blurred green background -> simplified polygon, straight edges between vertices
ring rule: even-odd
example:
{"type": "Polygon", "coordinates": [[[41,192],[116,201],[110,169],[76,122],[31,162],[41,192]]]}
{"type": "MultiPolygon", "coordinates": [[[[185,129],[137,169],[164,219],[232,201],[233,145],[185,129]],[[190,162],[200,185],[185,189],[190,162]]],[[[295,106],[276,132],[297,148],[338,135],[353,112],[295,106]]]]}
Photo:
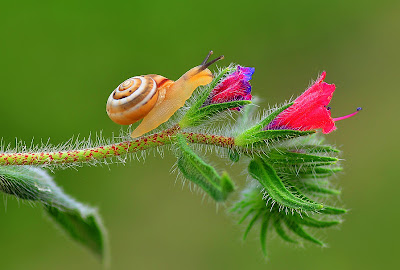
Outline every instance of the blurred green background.
{"type": "MultiPolygon", "coordinates": [[[[338,145],[343,151],[345,171],[338,179],[343,190],[342,205],[352,210],[341,227],[320,235],[331,247],[323,249],[306,244],[306,248],[292,247],[273,237],[268,245],[270,258],[266,264],[261,254],[257,233],[253,232],[244,244],[241,240],[243,228],[236,225],[223,207],[216,207],[181,185],[169,170],[176,160],[169,154],[163,159],[158,155],[148,157],[145,163],[132,161],[125,166],[86,167],[75,170],[56,171],[55,179],[70,195],[99,208],[109,232],[113,269],[367,269],[388,268],[398,264],[399,242],[398,229],[400,225],[398,193],[399,188],[398,159],[398,119],[400,43],[400,1],[314,1],[114,1],[1,1],[0,6],[0,93],[1,135],[5,142],[13,142],[15,137],[27,141],[51,138],[52,144],[62,143],[77,133],[86,138],[91,133],[102,130],[107,138],[121,128],[107,118],[104,106],[110,92],[123,80],[134,75],[157,73],[175,80],[191,67],[200,63],[210,48],[218,55],[223,54],[227,57],[220,65],[228,65],[230,61],[257,68],[252,81],[254,94],[264,99],[261,105],[267,106],[300,94],[321,71],[327,70],[327,82],[337,84],[337,90],[331,103],[334,117],[350,113],[358,106],[365,108],[362,113],[351,119],[337,123],[338,131],[327,136],[328,141],[338,145]]],[[[40,208],[9,198],[0,202],[0,269],[101,269],[95,257],[65,237],[45,218],[40,208]]],[[[234,178],[240,187],[245,184],[245,175],[234,178]]]]}

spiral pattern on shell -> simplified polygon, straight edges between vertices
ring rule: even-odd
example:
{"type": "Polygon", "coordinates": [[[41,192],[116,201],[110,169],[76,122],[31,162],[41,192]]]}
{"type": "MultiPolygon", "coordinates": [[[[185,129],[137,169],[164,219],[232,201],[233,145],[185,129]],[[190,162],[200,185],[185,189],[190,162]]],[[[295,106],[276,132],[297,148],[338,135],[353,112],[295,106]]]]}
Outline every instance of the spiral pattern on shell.
{"type": "Polygon", "coordinates": [[[136,76],[126,80],[117,87],[111,94],[108,99],[106,107],[107,113],[114,122],[123,125],[128,125],[136,122],[143,118],[156,104],[159,94],[156,81],[151,76],[136,76]]]}

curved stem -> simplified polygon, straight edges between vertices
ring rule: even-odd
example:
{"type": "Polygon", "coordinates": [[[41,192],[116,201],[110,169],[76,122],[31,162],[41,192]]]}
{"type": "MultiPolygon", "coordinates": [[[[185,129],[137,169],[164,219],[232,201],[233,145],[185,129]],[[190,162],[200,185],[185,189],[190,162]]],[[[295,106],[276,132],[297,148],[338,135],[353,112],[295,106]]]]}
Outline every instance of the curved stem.
{"type": "MultiPolygon", "coordinates": [[[[23,153],[0,153],[0,166],[15,165],[42,165],[61,164],[87,162],[94,160],[99,160],[145,150],[151,148],[170,144],[174,142],[175,135],[179,132],[180,128],[178,124],[170,129],[165,130],[154,134],[142,137],[136,140],[123,141],[119,143],[107,145],[84,149],[76,149],[67,151],[53,152],[39,152],[33,153],[29,152],[23,153]]],[[[189,142],[194,143],[206,144],[229,148],[234,147],[234,139],[230,137],[197,133],[180,132],[189,142]]]]}

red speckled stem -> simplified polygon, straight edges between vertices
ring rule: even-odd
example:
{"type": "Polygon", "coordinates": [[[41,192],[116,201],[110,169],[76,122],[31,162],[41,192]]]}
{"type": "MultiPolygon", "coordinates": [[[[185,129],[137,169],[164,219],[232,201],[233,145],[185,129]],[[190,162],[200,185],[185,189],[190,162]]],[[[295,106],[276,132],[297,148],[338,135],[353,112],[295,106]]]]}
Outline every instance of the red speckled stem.
{"type": "MultiPolygon", "coordinates": [[[[173,128],[154,134],[143,137],[136,140],[122,142],[114,144],[84,149],[56,152],[44,152],[32,153],[28,152],[24,153],[0,153],[0,166],[11,165],[41,165],[62,164],[84,162],[88,162],[94,160],[99,160],[103,159],[140,151],[155,147],[171,144],[180,128],[178,125],[173,128]]],[[[192,143],[208,144],[217,146],[231,148],[234,144],[234,139],[230,137],[223,137],[225,136],[181,132],[187,140],[192,143]]]]}

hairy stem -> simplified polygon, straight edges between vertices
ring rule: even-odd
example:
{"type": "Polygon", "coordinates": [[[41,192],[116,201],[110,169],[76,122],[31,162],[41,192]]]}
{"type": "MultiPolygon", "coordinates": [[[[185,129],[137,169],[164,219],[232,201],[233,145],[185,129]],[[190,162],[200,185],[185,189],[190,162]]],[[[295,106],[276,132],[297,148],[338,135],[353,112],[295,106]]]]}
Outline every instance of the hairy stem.
{"type": "MultiPolygon", "coordinates": [[[[53,152],[41,152],[33,153],[29,152],[23,153],[0,153],[0,166],[13,165],[40,165],[63,164],[71,163],[88,162],[92,160],[99,160],[123,155],[173,143],[176,135],[180,129],[179,125],[176,125],[169,129],[134,140],[124,141],[119,143],[107,145],[84,149],[75,149],[67,151],[53,152]]],[[[189,142],[194,143],[206,144],[229,148],[234,146],[234,139],[230,137],[197,133],[194,133],[180,132],[189,142]]]]}

